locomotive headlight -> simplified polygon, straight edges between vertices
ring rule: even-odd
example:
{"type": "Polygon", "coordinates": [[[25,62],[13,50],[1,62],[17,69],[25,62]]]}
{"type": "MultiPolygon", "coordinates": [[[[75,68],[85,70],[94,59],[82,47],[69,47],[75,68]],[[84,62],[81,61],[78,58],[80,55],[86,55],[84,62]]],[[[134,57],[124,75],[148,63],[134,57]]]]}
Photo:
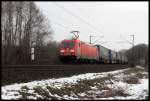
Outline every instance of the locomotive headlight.
{"type": "Polygon", "coordinates": [[[71,49],[70,52],[75,52],[75,50],[71,49]]]}
{"type": "Polygon", "coordinates": [[[60,50],[61,53],[65,52],[63,51],[65,50],[60,50]]]}

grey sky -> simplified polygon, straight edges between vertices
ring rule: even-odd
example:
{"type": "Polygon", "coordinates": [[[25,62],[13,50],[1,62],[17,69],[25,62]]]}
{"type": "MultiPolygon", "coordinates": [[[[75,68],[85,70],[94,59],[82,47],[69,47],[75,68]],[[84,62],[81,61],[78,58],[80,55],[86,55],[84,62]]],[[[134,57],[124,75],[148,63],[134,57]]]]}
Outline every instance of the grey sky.
{"type": "Polygon", "coordinates": [[[128,43],[118,43],[121,42],[127,42],[120,38],[121,35],[124,39],[126,39],[132,42],[132,37],[129,35],[134,34],[135,36],[135,45],[139,44],[140,43],[144,43],[148,44],[148,2],[36,2],[37,5],[43,13],[48,19],[54,31],[53,38],[54,40],[59,41],[60,41],[69,37],[73,35],[69,33],[69,32],[73,30],[79,30],[80,40],[84,41],[85,42],[89,42],[89,37],[90,35],[97,36],[92,38],[92,42],[96,41],[96,40],[100,39],[99,41],[102,45],[106,47],[117,51],[121,49],[127,49],[131,47],[132,46],[128,43]],[[104,36],[103,38],[99,38],[99,36],[104,36]],[[66,9],[64,9],[60,7],[64,7],[66,9]],[[103,42],[107,42],[108,43],[103,43],[103,42]]]}

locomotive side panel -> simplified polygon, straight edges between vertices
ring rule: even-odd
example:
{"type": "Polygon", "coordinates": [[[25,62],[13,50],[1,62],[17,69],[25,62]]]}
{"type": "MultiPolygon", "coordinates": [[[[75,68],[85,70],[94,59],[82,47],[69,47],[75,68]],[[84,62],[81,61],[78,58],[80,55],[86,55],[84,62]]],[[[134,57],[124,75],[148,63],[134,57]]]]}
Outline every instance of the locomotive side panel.
{"type": "Polygon", "coordinates": [[[90,59],[96,59],[97,61],[98,54],[97,47],[91,45],[81,42],[81,50],[80,48],[81,52],[81,58],[90,59]]]}
{"type": "Polygon", "coordinates": [[[91,51],[90,49],[91,56],[92,58],[98,60],[98,51],[96,46],[91,46],[91,51]]]}

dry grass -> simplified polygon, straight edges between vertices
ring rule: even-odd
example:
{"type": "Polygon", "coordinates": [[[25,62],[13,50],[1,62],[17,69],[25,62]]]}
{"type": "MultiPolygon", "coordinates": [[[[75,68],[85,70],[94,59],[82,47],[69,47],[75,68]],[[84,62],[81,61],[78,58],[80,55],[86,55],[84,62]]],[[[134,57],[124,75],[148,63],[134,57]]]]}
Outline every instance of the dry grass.
{"type": "Polygon", "coordinates": [[[87,99],[89,100],[90,98],[92,100],[96,98],[105,98],[117,96],[120,96],[125,97],[130,95],[124,91],[126,90],[121,87],[119,87],[115,89],[111,88],[107,88],[107,90],[102,89],[104,90],[97,90],[99,91],[103,91],[99,93],[91,92],[87,92],[86,95],[82,96],[79,96],[79,98],[84,100],[87,99]]]}
{"type": "Polygon", "coordinates": [[[28,93],[29,88],[26,86],[22,86],[20,91],[19,92],[19,93],[22,97],[19,99],[22,100],[29,99],[28,96],[36,96],[34,94],[28,93]]]}
{"type": "Polygon", "coordinates": [[[124,92],[126,91],[122,88],[120,87],[116,89],[110,89],[104,92],[103,91],[99,97],[102,98],[112,97],[117,96],[121,96],[125,97],[130,95],[124,92]]]}
{"type": "Polygon", "coordinates": [[[148,78],[149,75],[141,72],[139,72],[134,75],[140,79],[147,78],[148,78]]]}
{"type": "Polygon", "coordinates": [[[145,75],[141,73],[139,73],[139,72],[135,74],[135,77],[138,77],[140,79],[144,78],[145,75]]]}
{"type": "Polygon", "coordinates": [[[45,99],[49,98],[47,97],[51,97],[49,94],[49,92],[54,95],[55,94],[59,95],[60,96],[66,95],[71,96],[72,94],[76,94],[77,95],[79,93],[85,92],[91,90],[91,86],[95,86],[100,90],[106,90],[110,89],[106,86],[105,85],[105,80],[109,80],[112,79],[112,75],[108,75],[107,77],[97,78],[90,80],[85,80],[87,79],[83,80],[76,81],[78,82],[75,84],[66,84],[62,87],[60,89],[51,87],[50,86],[46,86],[47,90],[42,88],[43,87],[38,86],[34,88],[34,92],[40,94],[38,95],[42,95],[44,98],[45,99]]]}
{"type": "Polygon", "coordinates": [[[125,75],[127,75],[127,77],[125,77],[124,76],[123,81],[129,84],[136,84],[140,83],[139,80],[140,79],[146,78],[147,76],[147,74],[143,74],[144,70],[145,69],[139,68],[133,68],[129,69],[125,71],[124,72],[125,75]]]}
{"type": "Polygon", "coordinates": [[[124,72],[125,75],[130,75],[131,73],[135,73],[144,72],[144,69],[140,68],[132,68],[130,69],[129,69],[125,71],[124,72]]]}
{"type": "Polygon", "coordinates": [[[123,81],[129,84],[136,84],[140,83],[139,80],[139,78],[134,76],[129,76],[131,77],[127,77],[123,78],[123,81]]]}
{"type": "Polygon", "coordinates": [[[22,86],[21,89],[24,90],[28,90],[30,89],[26,86],[22,86]]]}
{"type": "MultiPolygon", "coordinates": [[[[72,96],[74,94],[80,98],[94,99],[92,97],[94,93],[92,94],[89,93],[88,92],[84,97],[77,94],[81,93],[86,93],[86,92],[92,90],[92,91],[94,90],[90,88],[92,87],[96,87],[96,89],[94,91],[102,91],[102,93],[100,94],[96,94],[93,96],[100,98],[104,98],[117,96],[121,96],[125,97],[130,95],[128,94],[127,94],[123,88],[119,87],[115,89],[107,87],[106,84],[105,80],[109,81],[111,82],[106,82],[112,84],[114,83],[110,81],[113,79],[114,79],[114,76],[112,74],[108,74],[106,77],[91,79],[93,80],[88,80],[86,79],[82,80],[78,80],[76,84],[67,84],[67,83],[62,87],[60,89],[51,87],[51,86],[46,85],[46,88],[42,88],[41,86],[37,86],[33,88],[34,92],[35,93],[42,96],[37,98],[39,100],[43,99],[47,100],[51,99],[53,100],[57,100],[59,99],[51,95],[51,94],[54,95],[56,94],[61,97],[64,95],[72,96]]],[[[136,76],[125,77],[123,80],[123,81],[128,83],[131,84],[135,84],[139,83],[139,82],[138,78],[143,78],[143,73],[142,75],[139,71],[136,75],[136,76]]],[[[22,99],[26,99],[30,94],[29,94],[25,91],[29,90],[29,88],[25,86],[21,88],[25,90],[24,92],[20,92],[21,95],[23,96],[22,99]]],[[[131,69],[131,71],[125,71],[128,73],[132,73],[138,70],[136,69],[131,69]]]]}
{"type": "MultiPolygon", "coordinates": [[[[48,91],[40,86],[37,86],[33,88],[35,94],[36,93],[37,93],[43,97],[42,99],[48,100],[51,98],[51,97],[48,91]]],[[[40,97],[37,99],[41,99],[40,97]]]]}

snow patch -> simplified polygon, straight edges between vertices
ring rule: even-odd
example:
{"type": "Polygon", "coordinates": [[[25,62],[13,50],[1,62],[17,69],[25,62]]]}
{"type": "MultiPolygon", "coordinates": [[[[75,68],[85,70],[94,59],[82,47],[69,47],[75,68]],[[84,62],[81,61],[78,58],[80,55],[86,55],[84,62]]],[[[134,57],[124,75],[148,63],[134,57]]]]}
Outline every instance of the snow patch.
{"type": "MultiPolygon", "coordinates": [[[[3,86],[1,87],[2,89],[1,95],[2,99],[18,99],[22,97],[19,93],[19,92],[24,85],[30,89],[26,91],[31,94],[35,94],[33,88],[37,86],[41,86],[42,88],[46,88],[46,86],[49,86],[55,88],[60,88],[67,84],[69,85],[78,83],[78,81],[86,79],[86,80],[90,80],[92,79],[106,77],[110,74],[114,75],[113,76],[113,80],[110,81],[108,80],[105,81],[105,85],[110,88],[114,89],[118,89],[118,87],[119,87],[125,90],[125,92],[129,93],[130,95],[131,96],[123,97],[117,96],[113,97],[101,98],[95,96],[95,95],[99,95],[103,92],[107,91],[108,90],[104,90],[100,91],[96,86],[90,86],[91,90],[89,90],[89,91],[77,94],[77,95],[73,93],[69,96],[70,95],[66,95],[60,96],[56,94],[52,95],[49,91],[50,96],[53,96],[57,98],[58,99],[62,99],[62,98],[67,100],[74,99],[72,100],[81,99],[77,97],[80,96],[82,97],[87,96],[87,93],[93,94],[90,97],[92,96],[92,99],[98,99],[96,100],[103,99],[144,99],[148,94],[148,84],[149,80],[147,78],[141,79],[140,80],[140,84],[128,84],[121,79],[126,76],[123,72],[126,70],[128,70],[131,68],[127,68],[127,69],[118,70],[109,72],[97,73],[88,73],[79,75],[75,75],[70,77],[60,78],[55,78],[44,80],[38,81],[34,81],[26,83],[15,84],[3,86]]],[[[35,99],[38,97],[43,97],[40,95],[36,94],[36,96],[28,96],[29,99],[35,99]]],[[[143,67],[139,66],[135,67],[138,68],[143,69],[143,67]]],[[[149,73],[144,72],[142,73],[147,75],[149,73]]],[[[83,99],[87,99],[89,98],[85,98],[83,99]]]]}

